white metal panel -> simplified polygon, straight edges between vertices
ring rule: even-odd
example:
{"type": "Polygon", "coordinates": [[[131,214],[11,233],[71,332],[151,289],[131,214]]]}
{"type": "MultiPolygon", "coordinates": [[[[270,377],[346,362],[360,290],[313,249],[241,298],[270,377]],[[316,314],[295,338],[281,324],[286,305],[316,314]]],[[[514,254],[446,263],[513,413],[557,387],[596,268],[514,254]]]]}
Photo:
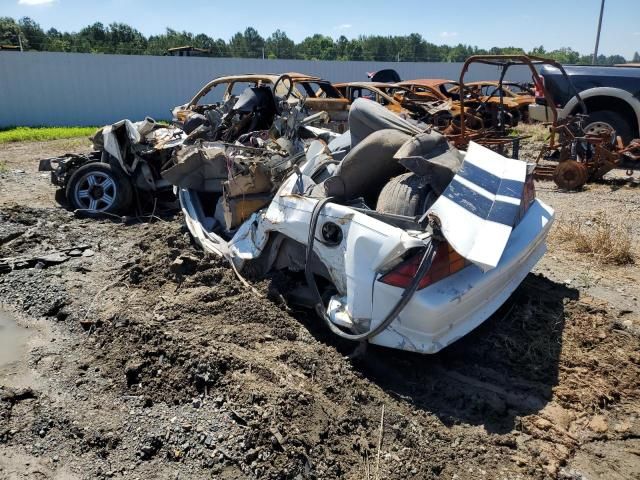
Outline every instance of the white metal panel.
{"type": "MultiPolygon", "coordinates": [[[[295,71],[322,77],[334,82],[367,80],[366,73],[386,68],[395,68],[403,79],[424,78],[449,78],[457,81],[461,67],[461,63],[357,62],[220,58],[89,54],[46,52],[5,52],[0,52],[0,127],[17,125],[105,125],[124,118],[138,120],[148,115],[159,120],[170,118],[170,109],[189,100],[204,83],[217,76],[245,73],[278,73],[295,71]]],[[[485,65],[473,65],[468,75],[469,80],[489,80],[498,78],[498,68],[485,65]]],[[[515,81],[529,81],[528,69],[514,67],[509,78],[515,81]]]]}

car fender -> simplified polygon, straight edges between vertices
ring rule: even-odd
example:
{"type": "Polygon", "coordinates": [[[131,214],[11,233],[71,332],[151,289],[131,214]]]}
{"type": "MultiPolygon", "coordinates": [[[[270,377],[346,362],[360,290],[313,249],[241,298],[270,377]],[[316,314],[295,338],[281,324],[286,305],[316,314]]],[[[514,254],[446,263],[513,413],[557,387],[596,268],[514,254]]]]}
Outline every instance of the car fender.
{"type": "MultiPolygon", "coordinates": [[[[634,110],[639,126],[640,124],[640,100],[631,93],[625,90],[611,87],[598,87],[589,89],[580,92],[580,96],[583,101],[595,97],[603,97],[605,96],[617,98],[626,102],[634,110]]],[[[579,102],[578,98],[574,96],[567,103],[564,108],[558,111],[558,118],[560,119],[565,118],[573,113],[579,106],[579,102]]]]}

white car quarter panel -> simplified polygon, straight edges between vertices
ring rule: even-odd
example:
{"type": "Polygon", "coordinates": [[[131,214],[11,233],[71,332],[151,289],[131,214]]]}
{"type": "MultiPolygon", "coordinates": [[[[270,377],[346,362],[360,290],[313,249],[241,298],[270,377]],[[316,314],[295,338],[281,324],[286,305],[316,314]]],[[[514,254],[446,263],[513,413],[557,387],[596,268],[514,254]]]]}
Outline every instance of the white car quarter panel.
{"type": "MultiPolygon", "coordinates": [[[[484,274],[477,266],[472,265],[440,281],[417,292],[396,320],[384,331],[369,341],[374,344],[426,353],[435,353],[475,328],[497,310],[518,286],[545,252],[545,239],[553,220],[553,210],[538,199],[531,206],[522,220],[513,231],[498,267],[484,274]]],[[[374,288],[374,325],[381,321],[402,293],[402,289],[376,281],[374,288]]]]}
{"type": "MultiPolygon", "coordinates": [[[[424,241],[410,235],[405,231],[345,206],[333,203],[327,203],[319,215],[314,246],[314,251],[326,267],[338,291],[347,298],[346,311],[355,320],[372,318],[372,291],[376,276],[381,268],[411,248],[424,246],[424,241]],[[344,240],[338,245],[333,246],[322,243],[322,227],[325,222],[332,222],[338,224],[342,230],[344,240]]],[[[312,212],[319,199],[288,193],[293,189],[297,179],[293,177],[286,181],[266,211],[254,214],[254,221],[248,220],[230,242],[231,250],[235,257],[245,260],[259,256],[266,243],[269,233],[278,232],[300,243],[307,244],[312,212]]]]}

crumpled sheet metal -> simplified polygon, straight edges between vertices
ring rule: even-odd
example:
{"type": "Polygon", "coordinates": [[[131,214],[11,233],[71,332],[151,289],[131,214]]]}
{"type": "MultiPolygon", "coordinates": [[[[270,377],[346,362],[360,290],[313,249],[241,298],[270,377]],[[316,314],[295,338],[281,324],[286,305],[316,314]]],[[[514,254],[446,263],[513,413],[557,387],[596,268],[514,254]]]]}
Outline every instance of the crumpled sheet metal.
{"type": "Polygon", "coordinates": [[[228,178],[227,161],[224,146],[211,146],[207,148],[199,144],[182,147],[175,155],[175,164],[162,172],[162,176],[173,185],[183,188],[193,189],[200,192],[222,192],[222,182],[228,178]]]}
{"type": "Polygon", "coordinates": [[[185,137],[184,133],[175,127],[171,126],[159,126],[151,117],[146,117],[143,121],[135,122],[124,119],[102,128],[94,137],[94,148],[105,151],[117,160],[124,171],[130,174],[135,170],[137,159],[133,161],[131,165],[127,164],[126,159],[128,146],[138,147],[145,143],[157,150],[168,148],[173,148],[182,143],[185,137]],[[120,133],[124,129],[124,136],[120,133]]]}
{"type": "MultiPolygon", "coordinates": [[[[339,204],[329,203],[320,214],[316,234],[317,238],[322,238],[322,227],[325,222],[333,222],[340,226],[346,241],[339,246],[326,245],[315,241],[314,252],[326,267],[334,284],[341,295],[345,295],[348,315],[355,320],[371,318],[371,285],[375,280],[379,271],[409,249],[423,247],[425,240],[413,236],[403,230],[339,204]]],[[[318,199],[294,194],[298,178],[294,175],[287,180],[267,209],[256,213],[248,220],[242,224],[229,244],[232,257],[243,260],[235,263],[239,267],[247,260],[257,258],[265,247],[269,235],[278,232],[302,244],[307,244],[311,216],[318,199]]]]}
{"type": "Polygon", "coordinates": [[[449,185],[427,213],[437,221],[446,240],[460,255],[477,265],[485,272],[497,267],[519,214],[527,172],[527,162],[509,159],[471,141],[462,166],[449,185]]]}

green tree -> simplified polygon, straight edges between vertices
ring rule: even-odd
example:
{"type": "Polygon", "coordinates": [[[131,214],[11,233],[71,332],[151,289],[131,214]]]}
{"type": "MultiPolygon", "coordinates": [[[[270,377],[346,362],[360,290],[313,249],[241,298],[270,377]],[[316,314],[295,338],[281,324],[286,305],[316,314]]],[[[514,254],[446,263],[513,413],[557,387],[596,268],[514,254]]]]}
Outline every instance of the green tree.
{"type": "Polygon", "coordinates": [[[124,54],[141,54],[147,51],[147,40],[142,33],[126,24],[120,23],[113,23],[109,25],[107,33],[107,48],[112,52],[124,54]]]}
{"type": "MultiPolygon", "coordinates": [[[[238,32],[227,42],[221,38],[215,39],[205,33],[194,34],[186,31],[179,32],[168,27],[163,34],[146,37],[133,27],[122,23],[112,23],[108,27],[99,22],[88,25],[77,32],[62,32],[52,28],[44,32],[38,23],[26,16],[18,21],[8,17],[0,17],[0,44],[18,46],[21,39],[25,50],[30,49],[51,51],[140,54],[163,55],[171,48],[190,45],[206,50],[210,56],[260,58],[264,55],[269,58],[299,58],[320,60],[427,61],[461,62],[473,55],[488,54],[523,54],[524,50],[515,46],[497,47],[482,49],[476,46],[460,44],[453,46],[439,45],[429,42],[417,33],[401,36],[365,35],[350,39],[343,35],[335,40],[331,37],[319,34],[310,35],[297,44],[283,31],[278,29],[265,40],[255,28],[249,26],[242,32],[238,32]]],[[[583,55],[569,48],[561,48],[548,52],[541,44],[530,51],[532,55],[554,58],[562,63],[591,64],[591,55],[583,55]]],[[[596,63],[609,65],[627,62],[622,55],[599,55],[596,63]]],[[[640,53],[635,52],[632,61],[640,63],[640,53]]]]}
{"type": "Polygon", "coordinates": [[[529,52],[531,55],[544,57],[545,55],[546,57],[546,51],[544,47],[545,46],[540,45],[539,47],[535,47],[529,52]]]}
{"type": "Polygon", "coordinates": [[[575,51],[570,48],[562,48],[557,50],[551,51],[544,55],[546,57],[551,58],[561,63],[566,64],[577,64],[580,60],[580,56],[579,52],[575,51]]]}
{"type": "Polygon", "coordinates": [[[261,58],[264,52],[265,42],[262,36],[252,27],[245,28],[244,34],[243,34],[247,57],[252,58],[261,58]]]}
{"type": "Polygon", "coordinates": [[[212,51],[212,55],[219,57],[230,57],[231,55],[229,47],[223,39],[219,38],[215,42],[212,51]]]}
{"type": "Polygon", "coordinates": [[[245,40],[244,36],[240,31],[232,36],[229,42],[229,48],[231,56],[240,58],[248,56],[248,51],[245,40]]]}
{"type": "Polygon", "coordinates": [[[44,50],[46,46],[46,35],[38,23],[28,17],[24,17],[19,20],[18,25],[22,33],[23,43],[26,38],[29,47],[35,50],[44,50]]]}
{"type": "MultiPolygon", "coordinates": [[[[0,44],[5,45],[10,45],[19,46],[19,35],[21,35],[20,27],[13,18],[7,17],[0,17],[0,44]]],[[[28,40],[23,38],[23,46],[25,49],[28,48],[28,40]]]]}
{"type": "Polygon", "coordinates": [[[347,51],[349,43],[349,41],[345,35],[341,35],[335,43],[336,55],[336,59],[341,60],[346,60],[348,59],[347,55],[347,51]]]}
{"type": "Polygon", "coordinates": [[[335,45],[333,39],[330,37],[319,34],[314,35],[306,38],[296,47],[296,51],[305,59],[312,60],[333,60],[337,58],[335,45]]]}
{"type": "Polygon", "coordinates": [[[115,53],[107,48],[108,44],[107,40],[108,34],[107,30],[103,24],[99,22],[95,23],[80,30],[80,31],[76,36],[77,43],[73,46],[77,48],[82,45],[83,51],[87,51],[107,53],[115,53]]]}
{"type": "Polygon", "coordinates": [[[288,59],[295,58],[295,44],[286,34],[286,33],[278,29],[267,38],[265,42],[265,50],[269,58],[281,58],[288,59]]]}

